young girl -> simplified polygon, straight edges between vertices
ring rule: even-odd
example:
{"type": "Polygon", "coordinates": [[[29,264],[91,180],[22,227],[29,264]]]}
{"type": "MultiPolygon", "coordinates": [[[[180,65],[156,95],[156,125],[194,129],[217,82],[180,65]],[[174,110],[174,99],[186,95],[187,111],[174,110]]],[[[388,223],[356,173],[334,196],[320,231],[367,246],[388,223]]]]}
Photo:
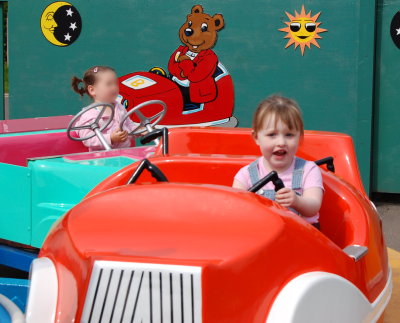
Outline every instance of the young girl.
{"type": "MultiPolygon", "coordinates": [[[[97,66],[91,68],[86,71],[82,79],[75,77],[72,78],[72,86],[73,90],[82,96],[86,94],[92,99],[94,103],[108,103],[114,105],[115,109],[114,117],[111,123],[102,132],[106,140],[112,148],[125,148],[131,146],[131,141],[128,135],[135,127],[133,122],[128,118],[125,122],[122,130],[119,126],[120,122],[126,113],[125,108],[119,103],[115,101],[119,92],[118,78],[115,72],[112,68],[104,66],[97,66]]],[[[83,115],[77,123],[76,126],[90,124],[98,115],[102,107],[98,107],[98,109],[93,109],[83,115]]],[[[97,136],[95,136],[87,140],[83,141],[84,145],[89,147],[89,151],[100,150],[105,150],[97,136]]],[[[92,130],[86,129],[77,131],[80,137],[84,137],[91,134],[92,130]]],[[[100,123],[109,118],[111,112],[108,108],[103,115],[100,123]]]]}
{"type": "Polygon", "coordinates": [[[253,120],[253,137],[260,149],[262,156],[251,164],[242,168],[235,176],[233,187],[244,189],[248,189],[271,171],[275,169],[286,187],[275,193],[273,183],[269,183],[260,190],[259,194],[271,199],[299,214],[308,222],[319,229],[319,210],[321,206],[323,195],[323,186],[321,173],[319,167],[313,162],[304,160],[295,156],[299,143],[303,138],[304,133],[302,117],[299,107],[294,100],[274,95],[261,102],[256,110],[253,120]]]}

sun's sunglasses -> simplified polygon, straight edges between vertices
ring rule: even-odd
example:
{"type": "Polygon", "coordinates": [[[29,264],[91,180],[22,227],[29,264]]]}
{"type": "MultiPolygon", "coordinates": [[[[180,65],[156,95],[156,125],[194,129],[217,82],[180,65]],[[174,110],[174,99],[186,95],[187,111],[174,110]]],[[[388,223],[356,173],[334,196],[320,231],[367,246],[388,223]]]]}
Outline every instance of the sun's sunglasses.
{"type": "MultiPolygon", "coordinates": [[[[291,23],[290,26],[290,30],[293,32],[298,32],[301,28],[301,23],[291,23]]],[[[305,25],[305,29],[309,32],[314,32],[316,29],[316,24],[314,23],[306,23],[305,25]]]]}

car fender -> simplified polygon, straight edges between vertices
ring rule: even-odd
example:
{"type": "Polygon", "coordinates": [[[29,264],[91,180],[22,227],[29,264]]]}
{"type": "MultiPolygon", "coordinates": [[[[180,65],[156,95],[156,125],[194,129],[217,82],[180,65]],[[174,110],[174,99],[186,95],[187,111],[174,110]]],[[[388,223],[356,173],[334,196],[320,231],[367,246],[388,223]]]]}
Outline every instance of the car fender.
{"type": "Polygon", "coordinates": [[[382,314],[390,298],[392,288],[391,271],[389,271],[387,282],[385,287],[377,298],[371,304],[358,288],[349,281],[338,275],[325,272],[311,272],[303,274],[295,278],[285,285],[276,298],[270,310],[266,323],[296,323],[305,322],[309,323],[332,322],[350,323],[359,322],[376,322],[382,314]]]}

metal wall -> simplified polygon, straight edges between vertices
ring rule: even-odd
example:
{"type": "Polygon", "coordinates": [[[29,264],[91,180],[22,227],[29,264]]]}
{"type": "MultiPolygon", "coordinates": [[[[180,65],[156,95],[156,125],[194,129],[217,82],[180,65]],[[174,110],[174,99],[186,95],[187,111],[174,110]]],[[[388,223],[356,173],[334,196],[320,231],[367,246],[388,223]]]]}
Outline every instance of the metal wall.
{"type": "Polygon", "coordinates": [[[377,30],[376,65],[374,120],[373,165],[372,163],[373,175],[373,185],[372,190],[379,192],[383,192],[400,193],[400,148],[399,137],[400,115],[400,70],[399,66],[400,58],[400,1],[396,1],[378,0],[377,15],[377,30]]]}
{"type": "MultiPolygon", "coordinates": [[[[334,131],[350,134],[355,140],[358,159],[363,179],[368,191],[370,181],[374,52],[375,0],[340,0],[334,1],[310,0],[302,2],[289,0],[275,1],[256,0],[242,1],[200,1],[208,14],[223,13],[226,26],[219,34],[219,38],[214,50],[232,75],[235,86],[235,116],[239,118],[240,126],[250,126],[253,111],[260,100],[272,93],[279,93],[297,99],[303,111],[306,129],[334,131]],[[293,15],[295,10],[300,13],[302,3],[314,15],[321,12],[318,20],[327,31],[320,34],[323,39],[317,39],[320,47],[305,48],[304,56],[292,46],[286,49],[285,33],[277,30],[286,27],[286,11],[293,15]]],[[[155,65],[166,68],[169,57],[179,45],[178,30],[195,2],[191,1],[131,0],[75,0],[70,2],[79,10],[82,20],[82,30],[80,36],[72,45],[64,47],[55,46],[45,39],[40,29],[40,20],[43,10],[52,1],[39,1],[13,0],[9,2],[10,118],[22,118],[76,113],[86,103],[70,90],[70,77],[75,74],[81,75],[86,68],[95,65],[111,65],[121,75],[134,71],[147,70],[155,65]]]]}

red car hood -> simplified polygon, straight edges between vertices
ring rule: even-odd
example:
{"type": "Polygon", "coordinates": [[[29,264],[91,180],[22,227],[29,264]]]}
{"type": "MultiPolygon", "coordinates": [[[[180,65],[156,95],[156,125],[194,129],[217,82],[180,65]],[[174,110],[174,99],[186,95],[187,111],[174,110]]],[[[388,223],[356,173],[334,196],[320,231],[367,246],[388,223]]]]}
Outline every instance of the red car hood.
{"type": "Polygon", "coordinates": [[[176,260],[209,261],[227,261],[242,254],[248,254],[278,239],[283,230],[284,222],[277,213],[288,212],[276,205],[272,208],[273,202],[255,195],[231,189],[207,185],[155,184],[151,185],[132,185],[113,189],[85,200],[71,210],[64,224],[75,247],[83,258],[92,256],[125,258],[138,257],[170,259],[176,260]]]}
{"type": "MultiPolygon", "coordinates": [[[[136,184],[115,188],[89,197],[69,211],[49,235],[41,251],[41,256],[50,257],[55,263],[60,273],[63,266],[73,273],[79,294],[77,319],[81,315],[91,271],[94,260],[102,260],[202,266],[203,322],[231,322],[234,316],[237,322],[255,322],[256,317],[264,321],[270,304],[283,285],[301,273],[318,270],[336,273],[357,283],[354,261],[324,236],[295,214],[267,199],[254,194],[222,186],[164,183],[147,185],[136,184]]],[[[71,287],[61,279],[59,285],[60,290],[67,290],[71,287]]]]}

